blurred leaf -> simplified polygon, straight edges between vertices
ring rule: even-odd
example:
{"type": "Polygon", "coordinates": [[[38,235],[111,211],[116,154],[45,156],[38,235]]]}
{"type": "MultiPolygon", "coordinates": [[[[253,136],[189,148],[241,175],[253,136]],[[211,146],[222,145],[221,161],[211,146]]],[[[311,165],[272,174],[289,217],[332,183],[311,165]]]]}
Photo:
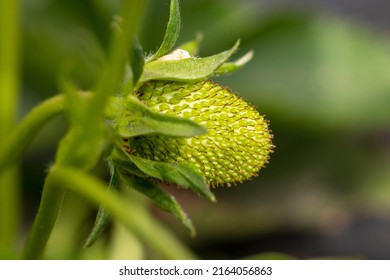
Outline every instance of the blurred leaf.
{"type": "Polygon", "coordinates": [[[132,188],[143,194],[149,198],[162,210],[170,213],[174,215],[179,219],[182,224],[188,228],[191,233],[191,235],[195,235],[195,229],[193,226],[191,220],[187,216],[175,198],[151,182],[144,179],[131,177],[127,175],[121,173],[121,177],[128,187],[132,188]]]}
{"type": "Polygon", "coordinates": [[[377,164],[372,163],[368,165],[367,162],[365,166],[367,171],[365,175],[359,181],[359,188],[356,188],[353,194],[353,200],[354,204],[358,207],[364,206],[371,211],[378,213],[382,215],[388,215],[390,208],[390,159],[387,153],[387,158],[384,160],[377,157],[373,158],[377,161],[377,164]]]}
{"type": "Polygon", "coordinates": [[[180,28],[181,24],[180,17],[179,0],[171,0],[170,9],[170,14],[168,23],[164,38],[162,43],[160,47],[156,53],[149,59],[148,58],[149,61],[158,59],[160,57],[168,53],[174,46],[179,35],[180,28]]]}
{"type": "Polygon", "coordinates": [[[105,55],[103,50],[90,30],[85,29],[68,18],[64,19],[60,12],[48,9],[36,14],[27,8],[24,23],[23,42],[28,48],[23,49],[23,76],[24,82],[28,88],[35,90],[36,94],[49,96],[58,91],[57,84],[58,75],[64,65],[71,68],[71,79],[79,86],[83,88],[91,88],[95,82],[99,71],[105,59],[105,55]]]}
{"type": "MultiPolygon", "coordinates": [[[[107,228],[111,221],[111,215],[109,211],[103,206],[100,206],[100,207],[97,214],[94,225],[91,232],[88,237],[84,246],[86,248],[92,246],[104,230],[107,228]]],[[[120,180],[119,175],[115,169],[114,169],[109,185],[107,191],[115,191],[119,190],[119,186],[120,180]]]]}
{"type": "Polygon", "coordinates": [[[131,155],[128,155],[130,160],[141,170],[146,174],[154,178],[156,178],[166,182],[172,183],[184,188],[189,188],[200,195],[212,201],[215,201],[215,198],[207,184],[202,174],[190,165],[185,163],[179,162],[174,162],[170,163],[160,162],[145,159],[131,155]]]}
{"type": "Polygon", "coordinates": [[[136,85],[138,81],[142,74],[144,63],[144,58],[142,46],[138,39],[139,38],[136,38],[133,43],[132,47],[133,47],[132,53],[130,61],[133,75],[133,80],[132,78],[133,85],[136,85]]]}
{"type": "Polygon", "coordinates": [[[123,225],[114,221],[113,224],[112,236],[111,241],[109,245],[108,260],[141,260],[146,258],[144,246],[141,241],[133,232],[129,230],[123,225]],[[131,248],[131,250],[128,249],[131,248]]]}
{"type": "Polygon", "coordinates": [[[150,62],[145,64],[143,74],[140,80],[142,83],[149,80],[170,80],[181,81],[192,80],[205,79],[214,74],[214,71],[230,58],[233,53],[238,49],[239,41],[238,41],[231,49],[212,56],[201,58],[195,58],[195,57],[176,60],[159,60],[150,62]]]}
{"type": "Polygon", "coordinates": [[[132,68],[131,67],[129,64],[126,64],[125,67],[124,75],[119,91],[119,96],[125,96],[133,91],[134,89],[133,77],[134,77],[132,68]]]}
{"type": "Polygon", "coordinates": [[[125,96],[134,92],[134,87],[137,83],[142,73],[144,64],[144,60],[143,49],[137,37],[135,39],[132,45],[132,49],[130,52],[130,56],[129,61],[130,65],[126,64],[125,67],[124,76],[121,87],[119,91],[121,96],[125,96]]]}
{"type": "Polygon", "coordinates": [[[207,131],[204,127],[193,121],[188,119],[153,112],[147,107],[143,105],[132,96],[128,96],[123,102],[125,103],[126,113],[118,119],[117,127],[119,135],[123,137],[133,137],[139,135],[152,134],[156,134],[180,137],[191,137],[197,135],[203,134],[207,131]]]}

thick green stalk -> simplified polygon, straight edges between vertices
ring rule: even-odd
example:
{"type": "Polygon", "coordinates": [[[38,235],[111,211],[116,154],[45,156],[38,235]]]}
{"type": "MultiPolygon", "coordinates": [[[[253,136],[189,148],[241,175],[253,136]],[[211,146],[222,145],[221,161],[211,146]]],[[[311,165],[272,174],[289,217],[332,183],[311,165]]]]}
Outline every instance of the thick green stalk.
{"type": "Polygon", "coordinates": [[[58,216],[62,203],[65,192],[65,188],[58,188],[56,180],[51,172],[50,172],[46,178],[44,187],[38,212],[28,238],[22,257],[24,259],[39,259],[42,255],[58,216]]]}
{"type": "Polygon", "coordinates": [[[0,171],[10,164],[17,162],[23,154],[41,128],[50,120],[64,111],[64,96],[58,95],[45,101],[33,109],[20,123],[4,141],[0,151],[0,171]]]}
{"type": "Polygon", "coordinates": [[[126,227],[137,235],[137,237],[154,250],[163,258],[170,259],[195,259],[196,257],[173,236],[152,218],[143,207],[135,202],[130,204],[113,192],[107,192],[105,184],[96,178],[74,169],[66,168],[52,168],[50,176],[50,183],[56,184],[64,189],[68,188],[77,193],[81,194],[89,200],[97,205],[103,204],[107,209],[119,222],[123,223],[126,227]]]}
{"type": "MultiPolygon", "coordinates": [[[[3,140],[11,131],[15,123],[16,113],[16,109],[18,101],[19,81],[19,42],[20,38],[19,27],[19,1],[0,1],[0,35],[1,39],[0,50],[0,94],[1,98],[0,107],[0,147],[4,144],[3,140]]],[[[3,256],[7,258],[15,254],[15,248],[19,227],[19,208],[20,210],[18,175],[18,170],[17,166],[11,164],[7,164],[7,170],[0,170],[0,259],[3,256]]]]}
{"type": "MultiPolygon", "coordinates": [[[[2,148],[0,151],[0,172],[6,171],[9,164],[13,164],[18,161],[41,128],[49,121],[64,110],[64,98],[61,94],[45,101],[33,109],[20,123],[4,141],[2,148]]],[[[63,193],[60,193],[57,189],[53,190],[50,181],[45,184],[49,186],[45,188],[43,192],[42,201],[48,201],[49,207],[45,206],[43,212],[48,214],[40,218],[41,223],[47,224],[54,223],[57,213],[62,201],[63,193]]],[[[3,219],[12,217],[12,216],[5,206],[14,207],[19,205],[8,205],[16,202],[12,199],[12,195],[15,196],[11,191],[7,197],[5,191],[9,189],[9,185],[3,186],[2,184],[0,187],[2,190],[0,199],[2,200],[8,198],[8,201],[1,201],[1,204],[5,203],[5,205],[1,210],[0,215],[8,215],[3,219]]],[[[27,245],[32,247],[25,251],[38,251],[42,246],[41,242],[34,241],[34,244],[27,245]]],[[[35,232],[41,240],[45,235],[45,229],[38,227],[35,232]]],[[[0,241],[4,242],[9,239],[4,238],[0,241]]],[[[24,257],[30,258],[28,253],[24,257]]],[[[5,231],[2,224],[1,228],[5,231]]],[[[11,233],[8,228],[9,235],[11,233]]]]}

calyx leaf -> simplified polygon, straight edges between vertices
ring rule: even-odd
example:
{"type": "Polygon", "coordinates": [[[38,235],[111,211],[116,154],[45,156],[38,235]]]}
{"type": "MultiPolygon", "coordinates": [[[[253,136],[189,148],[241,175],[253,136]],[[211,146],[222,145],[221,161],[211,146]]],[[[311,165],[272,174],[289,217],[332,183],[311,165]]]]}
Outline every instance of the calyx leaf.
{"type": "Polygon", "coordinates": [[[179,2],[178,0],[171,0],[170,7],[169,21],[168,22],[166,32],[162,43],[160,47],[157,52],[148,59],[148,61],[152,61],[155,60],[169,52],[174,46],[179,35],[179,34],[181,23],[180,17],[179,2]]]}
{"type": "Polygon", "coordinates": [[[133,96],[129,96],[122,100],[125,108],[122,112],[123,115],[116,120],[118,134],[123,137],[131,137],[148,134],[155,134],[179,137],[190,137],[206,133],[207,130],[202,126],[191,120],[180,117],[173,116],[155,112],[152,111],[137,100],[133,96]]]}
{"type": "Polygon", "coordinates": [[[120,95],[125,96],[133,91],[134,87],[137,83],[142,73],[144,64],[144,56],[142,46],[138,38],[135,38],[131,47],[130,53],[130,57],[128,59],[130,64],[125,65],[124,77],[120,91],[120,95]]]}
{"type": "Polygon", "coordinates": [[[253,58],[253,51],[249,51],[243,56],[235,61],[231,62],[226,62],[221,65],[217,70],[216,68],[215,74],[227,74],[235,71],[239,69],[247,63],[253,58]]]}
{"type": "Polygon", "coordinates": [[[146,179],[131,177],[126,174],[120,173],[123,181],[127,186],[141,193],[146,196],[153,201],[154,204],[162,210],[170,213],[176,216],[183,225],[188,228],[192,236],[196,235],[195,234],[195,229],[191,221],[175,198],[162,189],[146,179]]]}
{"type": "MultiPolygon", "coordinates": [[[[84,247],[87,248],[93,245],[97,239],[108,226],[110,224],[111,220],[111,215],[109,211],[103,206],[100,206],[99,210],[96,217],[93,229],[89,235],[85,244],[84,247]]],[[[119,179],[119,174],[114,169],[107,192],[108,191],[117,191],[119,188],[119,183],[120,183],[119,179]]]]}
{"type": "Polygon", "coordinates": [[[212,201],[215,201],[215,198],[207,184],[202,174],[195,169],[190,164],[181,162],[173,162],[171,163],[161,162],[145,159],[132,155],[128,155],[129,159],[143,172],[148,175],[166,182],[172,183],[184,188],[188,188],[192,190],[202,196],[212,201]]]}
{"type": "Polygon", "coordinates": [[[231,49],[212,56],[201,58],[193,57],[176,60],[156,60],[145,64],[143,73],[140,79],[140,84],[150,80],[159,80],[182,81],[196,80],[205,79],[213,75],[218,68],[230,58],[233,53],[237,51],[239,44],[239,40],[231,49]]]}

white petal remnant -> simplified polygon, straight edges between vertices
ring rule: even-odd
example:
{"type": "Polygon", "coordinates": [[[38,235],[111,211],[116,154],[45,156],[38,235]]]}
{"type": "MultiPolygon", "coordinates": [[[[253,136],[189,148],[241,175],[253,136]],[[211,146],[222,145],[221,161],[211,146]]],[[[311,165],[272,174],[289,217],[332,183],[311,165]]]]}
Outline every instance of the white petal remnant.
{"type": "Polygon", "coordinates": [[[171,53],[161,57],[161,58],[157,59],[160,60],[166,61],[169,60],[179,60],[187,58],[190,58],[191,56],[188,51],[180,49],[177,49],[171,53]]]}
{"type": "Polygon", "coordinates": [[[139,98],[148,107],[157,112],[188,118],[199,123],[207,128],[208,132],[202,135],[189,138],[181,138],[155,135],[142,136],[131,138],[129,143],[137,156],[157,161],[167,162],[184,161],[192,164],[202,171],[209,185],[213,186],[222,185],[228,185],[248,179],[256,175],[259,170],[267,163],[273,148],[272,139],[272,134],[268,127],[268,121],[254,108],[241,98],[227,89],[209,81],[187,82],[174,82],[152,81],[143,85],[138,92],[139,98]]]}

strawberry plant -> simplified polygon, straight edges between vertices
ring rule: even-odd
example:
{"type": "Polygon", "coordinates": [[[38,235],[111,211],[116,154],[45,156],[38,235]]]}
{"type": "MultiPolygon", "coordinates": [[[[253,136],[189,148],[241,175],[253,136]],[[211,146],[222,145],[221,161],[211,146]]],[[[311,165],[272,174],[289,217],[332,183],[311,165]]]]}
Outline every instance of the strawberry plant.
{"type": "Polygon", "coordinates": [[[229,186],[251,178],[267,163],[273,148],[272,134],[264,117],[244,100],[230,90],[210,80],[211,76],[227,74],[237,70],[251,59],[252,51],[235,61],[228,61],[238,48],[239,42],[226,51],[207,57],[198,57],[199,38],[175,47],[180,28],[179,0],[171,0],[170,14],[163,42],[155,53],[146,56],[136,36],[145,6],[145,1],[123,1],[120,16],[115,22],[109,50],[95,87],[88,91],[80,91],[65,74],[60,81],[63,94],[50,98],[34,108],[4,140],[0,155],[0,167],[2,172],[21,158],[37,132],[54,117],[65,113],[69,122],[69,130],[59,144],[54,163],[50,167],[45,181],[39,208],[22,254],[22,258],[31,259],[41,258],[58,216],[67,190],[77,193],[99,206],[95,224],[85,244],[89,248],[109,224],[112,218],[122,223],[164,258],[194,258],[193,254],[181,244],[167,231],[152,219],[142,207],[133,206],[132,211],[121,195],[124,189],[130,188],[149,198],[157,207],[174,215],[194,236],[195,228],[179,203],[162,185],[168,184],[191,190],[207,200],[216,201],[211,188],[218,186],[229,186]],[[102,158],[107,162],[111,177],[108,185],[90,172],[102,158]]]}

